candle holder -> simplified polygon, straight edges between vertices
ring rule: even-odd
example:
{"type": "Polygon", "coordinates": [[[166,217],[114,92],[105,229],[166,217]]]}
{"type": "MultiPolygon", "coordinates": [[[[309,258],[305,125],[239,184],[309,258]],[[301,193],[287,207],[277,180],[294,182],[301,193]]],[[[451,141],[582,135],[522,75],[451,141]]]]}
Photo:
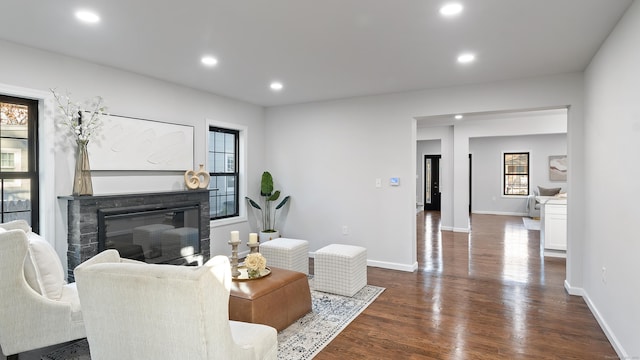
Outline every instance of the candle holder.
{"type": "Polygon", "coordinates": [[[238,246],[240,243],[240,241],[231,241],[231,240],[227,242],[230,244],[232,248],[231,265],[231,271],[232,277],[237,278],[241,274],[239,270],[238,269],[238,246]]]}
{"type": "Polygon", "coordinates": [[[258,253],[259,251],[259,242],[254,242],[256,243],[247,243],[247,245],[250,249],[250,253],[258,253]]]}

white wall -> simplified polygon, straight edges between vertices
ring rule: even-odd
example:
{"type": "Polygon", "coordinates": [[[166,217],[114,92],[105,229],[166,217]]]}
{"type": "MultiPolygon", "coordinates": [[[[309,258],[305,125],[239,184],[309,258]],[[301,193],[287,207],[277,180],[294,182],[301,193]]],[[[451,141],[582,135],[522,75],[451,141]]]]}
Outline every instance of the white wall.
{"type": "MultiPolygon", "coordinates": [[[[248,127],[248,153],[249,185],[257,183],[264,163],[263,146],[263,108],[146,77],[7,42],[0,40],[0,91],[36,98],[49,96],[48,88],[56,88],[61,91],[70,90],[73,99],[79,102],[97,95],[103,96],[111,113],[141,118],[195,126],[194,169],[199,163],[206,164],[207,119],[234,123],[248,127]]],[[[44,214],[46,226],[41,230],[53,244],[66,265],[66,201],[56,197],[71,194],[74,161],[73,152],[68,140],[56,135],[51,114],[52,99],[48,98],[49,108],[42,114],[42,142],[50,152],[55,152],[50,161],[42,161],[42,186],[50,186],[49,190],[41,193],[43,203],[52,204],[50,212],[44,214]],[[55,216],[55,223],[49,220],[55,216]]],[[[184,189],[183,173],[177,172],[163,173],[159,172],[99,172],[93,174],[94,194],[165,191],[184,189]]],[[[226,243],[230,228],[240,230],[246,237],[250,229],[249,224],[245,221],[237,224],[212,229],[212,254],[231,253],[226,243]]]]}
{"type": "Polygon", "coordinates": [[[585,132],[585,166],[584,181],[586,193],[585,204],[586,209],[584,248],[584,289],[588,303],[600,321],[621,358],[640,358],[640,280],[640,243],[637,231],[634,227],[640,216],[640,192],[637,188],[640,177],[639,159],[640,151],[640,32],[640,4],[636,1],[631,6],[616,28],[603,45],[585,73],[585,132]]]}
{"type": "MultiPolygon", "coordinates": [[[[370,263],[392,268],[411,269],[417,265],[415,244],[416,232],[415,206],[416,200],[416,139],[427,139],[430,129],[416,129],[416,117],[461,113],[569,107],[569,126],[581,131],[582,74],[567,74],[556,76],[496,83],[419,91],[270,108],[266,112],[267,164],[284,191],[292,195],[291,208],[281,229],[285,236],[309,239],[312,252],[329,243],[345,243],[367,246],[370,263]],[[388,187],[388,179],[393,176],[401,178],[400,187],[388,187]],[[349,235],[341,235],[342,225],[349,226],[349,235]],[[375,188],[375,178],[382,179],[383,187],[375,188]]],[[[443,195],[443,220],[445,226],[456,226],[454,213],[463,213],[468,210],[454,204],[459,192],[468,199],[468,190],[453,180],[459,175],[455,166],[453,174],[443,173],[443,184],[452,200],[443,195]]],[[[571,167],[581,168],[582,142],[578,139],[568,139],[571,167]]],[[[442,142],[443,162],[448,162],[460,152],[446,137],[442,142]]],[[[569,224],[581,224],[581,199],[569,211],[569,224]]],[[[575,265],[580,265],[580,244],[576,244],[574,251],[579,255],[575,265]]],[[[570,229],[569,238],[576,235],[570,229]]],[[[468,157],[468,144],[464,156],[468,157]]]]}
{"type": "Polygon", "coordinates": [[[527,208],[528,197],[503,196],[502,161],[503,152],[529,152],[530,170],[530,194],[539,186],[549,188],[561,187],[564,191],[568,190],[566,182],[550,181],[548,170],[548,157],[554,155],[566,155],[566,134],[553,134],[551,135],[534,135],[499,137],[483,137],[470,139],[469,147],[473,157],[472,162],[472,213],[507,215],[528,215],[527,208]]]}

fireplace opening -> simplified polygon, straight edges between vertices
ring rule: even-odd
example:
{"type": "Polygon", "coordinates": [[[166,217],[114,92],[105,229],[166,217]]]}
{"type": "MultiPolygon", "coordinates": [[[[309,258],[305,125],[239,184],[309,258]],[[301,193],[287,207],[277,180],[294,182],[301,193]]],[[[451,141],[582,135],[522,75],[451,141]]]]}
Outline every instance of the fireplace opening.
{"type": "Polygon", "coordinates": [[[156,264],[201,265],[203,257],[201,253],[200,234],[200,204],[189,204],[180,206],[164,207],[137,207],[102,209],[98,210],[98,252],[108,249],[117,249],[122,257],[156,264]]]}

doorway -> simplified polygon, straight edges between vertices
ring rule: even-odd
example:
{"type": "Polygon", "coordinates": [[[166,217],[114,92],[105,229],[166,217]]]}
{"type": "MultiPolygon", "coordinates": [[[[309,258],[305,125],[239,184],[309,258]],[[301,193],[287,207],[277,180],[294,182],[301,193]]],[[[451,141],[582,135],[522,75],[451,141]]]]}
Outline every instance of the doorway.
{"type": "Polygon", "coordinates": [[[425,155],[424,158],[424,206],[424,210],[440,211],[441,209],[440,177],[440,161],[441,155],[425,155]]]}

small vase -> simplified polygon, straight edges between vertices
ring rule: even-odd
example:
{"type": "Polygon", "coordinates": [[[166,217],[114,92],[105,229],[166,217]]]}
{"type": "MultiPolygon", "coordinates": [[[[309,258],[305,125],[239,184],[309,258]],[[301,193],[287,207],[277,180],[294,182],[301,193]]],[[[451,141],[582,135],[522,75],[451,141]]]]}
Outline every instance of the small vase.
{"type": "Polygon", "coordinates": [[[260,277],[260,270],[247,270],[248,278],[255,278],[260,277]]]}
{"type": "Polygon", "coordinates": [[[93,195],[93,191],[88,153],[87,149],[88,141],[77,141],[77,145],[76,162],[72,195],[77,196],[93,195]]]}

